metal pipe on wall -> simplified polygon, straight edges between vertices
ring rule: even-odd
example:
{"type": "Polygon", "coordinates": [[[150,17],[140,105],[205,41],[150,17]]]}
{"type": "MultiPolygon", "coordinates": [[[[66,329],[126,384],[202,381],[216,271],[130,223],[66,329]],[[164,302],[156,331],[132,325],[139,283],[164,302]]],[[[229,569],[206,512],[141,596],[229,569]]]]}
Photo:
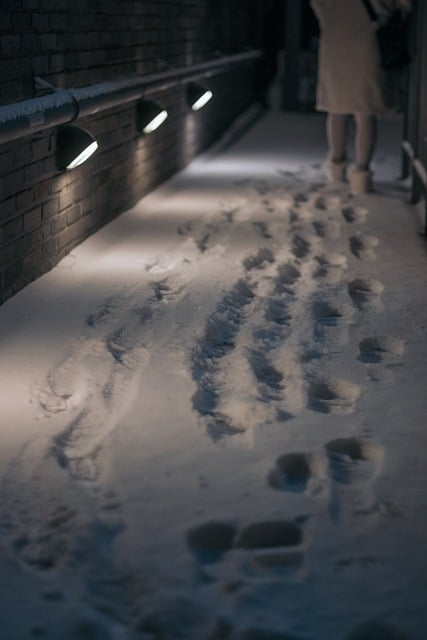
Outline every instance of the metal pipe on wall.
{"type": "Polygon", "coordinates": [[[210,61],[142,76],[133,76],[99,83],[80,88],[58,90],[48,95],[0,107],[0,144],[14,140],[62,124],[67,124],[83,117],[113,108],[152,93],[173,88],[182,84],[210,76],[232,67],[245,64],[259,59],[263,54],[257,49],[246,52],[220,57],[210,61]]]}

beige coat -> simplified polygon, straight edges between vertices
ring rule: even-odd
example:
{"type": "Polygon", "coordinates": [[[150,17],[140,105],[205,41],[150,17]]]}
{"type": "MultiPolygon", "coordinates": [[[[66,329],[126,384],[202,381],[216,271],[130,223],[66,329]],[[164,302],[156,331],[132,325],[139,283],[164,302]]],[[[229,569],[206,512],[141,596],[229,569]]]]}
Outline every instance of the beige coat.
{"type": "MultiPolygon", "coordinates": [[[[381,115],[386,109],[383,93],[384,80],[375,33],[375,24],[371,21],[361,0],[310,0],[319,21],[321,32],[320,41],[316,108],[321,111],[336,113],[351,114],[360,113],[381,115]]],[[[373,0],[372,3],[379,14],[385,16],[393,8],[398,0],[373,0]]]]}

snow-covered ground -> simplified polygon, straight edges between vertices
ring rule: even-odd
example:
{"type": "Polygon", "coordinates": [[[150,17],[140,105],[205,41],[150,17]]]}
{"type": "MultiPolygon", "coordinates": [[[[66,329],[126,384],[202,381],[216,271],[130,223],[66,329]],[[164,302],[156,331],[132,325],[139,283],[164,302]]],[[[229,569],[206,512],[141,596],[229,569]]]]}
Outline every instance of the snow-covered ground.
{"type": "Polygon", "coordinates": [[[427,621],[426,379],[427,341],[426,247],[416,209],[408,205],[405,187],[399,181],[399,123],[383,123],[375,166],[377,190],[373,195],[351,198],[346,189],[325,184],[322,166],[325,150],[323,116],[268,113],[235,143],[218,146],[77,248],[54,269],[0,307],[0,531],[1,639],[42,638],[68,640],[425,640],[427,621]]]}

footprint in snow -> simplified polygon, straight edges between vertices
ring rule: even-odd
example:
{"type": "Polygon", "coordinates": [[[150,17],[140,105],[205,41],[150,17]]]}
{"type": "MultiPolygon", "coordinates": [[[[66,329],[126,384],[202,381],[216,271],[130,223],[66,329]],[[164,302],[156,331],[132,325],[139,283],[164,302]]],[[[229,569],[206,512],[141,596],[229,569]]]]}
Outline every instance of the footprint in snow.
{"type": "Polygon", "coordinates": [[[243,426],[234,424],[232,419],[230,417],[219,412],[213,412],[205,417],[205,422],[206,430],[213,442],[217,442],[221,440],[225,437],[230,437],[242,434],[245,430],[243,426]]]}
{"type": "Polygon", "coordinates": [[[291,263],[285,263],[278,266],[277,273],[275,280],[275,288],[277,293],[289,292],[289,291],[293,292],[291,288],[297,281],[301,276],[301,272],[298,267],[297,267],[291,263]]]}
{"type": "Polygon", "coordinates": [[[198,560],[203,563],[209,563],[216,562],[222,558],[223,554],[230,551],[233,547],[233,542],[237,532],[237,528],[233,523],[227,522],[217,522],[213,521],[201,525],[190,530],[187,535],[187,543],[189,547],[198,560]]]}
{"type": "Polygon", "coordinates": [[[264,199],[262,202],[263,207],[264,207],[266,212],[271,213],[275,212],[275,208],[273,204],[268,199],[264,199]]]}
{"type": "Polygon", "coordinates": [[[104,426],[99,415],[84,409],[63,431],[53,439],[52,452],[59,466],[63,469],[68,471],[74,479],[86,482],[93,482],[99,477],[102,467],[100,456],[102,442],[111,430],[108,426],[105,433],[103,432],[104,426]]]}
{"type": "Polygon", "coordinates": [[[314,318],[319,324],[331,326],[337,326],[349,321],[354,312],[353,308],[347,301],[335,300],[333,298],[329,299],[326,298],[322,300],[314,300],[312,309],[314,318]]]}
{"type": "Polygon", "coordinates": [[[103,354],[104,348],[102,341],[95,339],[89,339],[77,344],[72,353],[59,364],[55,366],[48,372],[44,384],[37,389],[36,396],[40,407],[48,414],[54,414],[66,411],[71,404],[78,406],[87,394],[90,376],[88,372],[88,364],[93,358],[103,354]]]}
{"type": "Polygon", "coordinates": [[[311,247],[311,243],[305,238],[299,234],[295,234],[292,240],[291,249],[292,254],[298,259],[301,260],[305,258],[309,254],[311,247]]]}
{"type": "MultiPolygon", "coordinates": [[[[296,205],[294,209],[288,207],[287,211],[289,216],[289,221],[295,225],[295,223],[312,223],[313,213],[309,206],[300,206],[296,205]]],[[[295,228],[294,226],[291,228],[295,228]]]]}
{"type": "Polygon", "coordinates": [[[270,231],[268,225],[264,222],[260,221],[256,221],[252,223],[252,224],[261,236],[265,239],[270,239],[273,237],[270,231]]]}
{"type": "Polygon", "coordinates": [[[197,343],[192,352],[192,376],[197,388],[192,398],[193,408],[205,422],[208,432],[215,441],[225,435],[234,435],[241,432],[240,428],[234,426],[228,417],[219,412],[218,407],[220,403],[221,389],[220,378],[222,359],[231,353],[235,347],[238,336],[246,320],[247,309],[255,297],[254,291],[246,280],[239,280],[232,289],[225,294],[213,313],[207,319],[204,335],[197,343]]]}
{"type": "Polygon", "coordinates": [[[318,210],[323,211],[327,210],[328,206],[327,205],[327,200],[322,196],[316,197],[313,203],[314,207],[318,210]]]}
{"type": "Polygon", "coordinates": [[[260,248],[258,252],[254,255],[249,256],[243,260],[243,265],[246,271],[250,271],[254,269],[261,269],[267,265],[275,262],[275,258],[273,253],[267,248],[260,248]]]}
{"type": "Polygon", "coordinates": [[[221,211],[221,215],[225,220],[227,223],[231,224],[234,222],[238,208],[232,208],[221,211]]]}
{"type": "Polygon", "coordinates": [[[345,485],[364,484],[371,481],[379,472],[382,466],[384,455],[384,450],[380,445],[365,438],[349,437],[351,438],[339,438],[331,441],[325,445],[326,452],[329,460],[329,467],[332,479],[336,482],[345,485]]]}
{"type": "Polygon", "coordinates": [[[278,312],[279,316],[279,320],[275,320],[276,315],[272,314],[270,317],[269,303],[266,310],[266,316],[267,320],[277,323],[274,327],[267,326],[265,327],[261,326],[255,329],[253,335],[256,342],[261,345],[267,351],[274,350],[282,344],[284,336],[283,326],[287,324],[286,316],[282,316],[280,310],[278,312]],[[283,325],[280,324],[283,317],[283,325]]]}
{"type": "Polygon", "coordinates": [[[346,257],[342,254],[331,252],[333,253],[319,255],[315,258],[318,262],[318,263],[326,268],[345,268],[347,265],[347,261],[346,257]]]}
{"type": "Polygon", "coordinates": [[[126,327],[120,327],[112,332],[106,339],[106,346],[107,350],[118,364],[122,364],[127,365],[129,360],[129,356],[134,346],[126,339],[126,327]]]}
{"type": "Polygon", "coordinates": [[[378,238],[370,234],[357,234],[359,235],[352,236],[349,240],[350,248],[353,254],[359,259],[365,261],[370,261],[375,259],[376,255],[374,250],[379,244],[378,238]]]}
{"type": "Polygon", "coordinates": [[[342,280],[343,271],[347,268],[347,260],[344,255],[335,253],[321,255],[314,257],[318,265],[313,276],[316,278],[320,278],[329,284],[334,284],[342,280]]]}
{"type": "Polygon", "coordinates": [[[253,569],[276,570],[281,572],[291,570],[292,573],[301,567],[303,560],[303,552],[302,545],[304,541],[304,534],[303,529],[297,521],[277,520],[273,520],[249,524],[238,531],[234,540],[234,550],[239,553],[237,561],[242,570],[251,573],[253,569]]]}
{"type": "Polygon", "coordinates": [[[265,316],[269,322],[273,322],[277,324],[282,327],[289,325],[291,320],[290,305],[289,301],[288,301],[281,296],[279,297],[271,297],[266,301],[265,316]]]}
{"type": "Polygon", "coordinates": [[[51,392],[41,389],[38,393],[38,401],[42,409],[49,414],[54,414],[62,412],[67,410],[68,405],[68,401],[73,395],[70,393],[59,394],[55,392],[51,392]]]}
{"type": "Polygon", "coordinates": [[[339,221],[327,218],[326,219],[313,221],[313,226],[316,234],[319,238],[323,238],[332,240],[336,240],[340,238],[341,234],[341,226],[339,221]]]}
{"type": "Polygon", "coordinates": [[[72,550],[72,541],[75,534],[74,525],[75,512],[64,505],[58,505],[46,514],[46,519],[41,518],[38,522],[34,521],[28,528],[14,538],[12,548],[22,562],[35,569],[42,571],[49,571],[57,568],[72,550]]]}
{"type": "Polygon", "coordinates": [[[186,222],[181,226],[177,228],[177,231],[178,235],[183,235],[185,236],[192,232],[193,228],[193,223],[189,222],[186,222]]]}
{"type": "Polygon", "coordinates": [[[281,398],[281,392],[285,387],[283,374],[276,369],[270,361],[267,355],[261,351],[253,350],[249,350],[247,354],[248,359],[261,391],[263,400],[266,401],[273,400],[281,398]]]}
{"type": "Polygon", "coordinates": [[[168,279],[166,279],[155,282],[150,283],[154,293],[155,300],[160,302],[164,300],[169,301],[174,299],[181,292],[183,287],[174,288],[169,285],[168,279]]]}
{"type": "Polygon", "coordinates": [[[208,232],[204,234],[201,237],[196,240],[196,245],[199,250],[202,254],[206,252],[208,250],[209,246],[209,242],[211,238],[212,232],[208,232]]]}
{"type": "Polygon", "coordinates": [[[341,211],[342,215],[347,222],[351,224],[354,223],[361,223],[365,222],[368,212],[367,208],[361,207],[357,207],[350,206],[344,207],[341,211]]]}
{"type": "Polygon", "coordinates": [[[310,382],[308,389],[308,406],[313,410],[324,413],[339,414],[348,414],[353,412],[360,394],[360,389],[357,385],[342,379],[332,380],[320,379],[310,382]]]}
{"type": "Polygon", "coordinates": [[[376,301],[384,290],[383,284],[379,281],[373,278],[369,278],[365,279],[361,278],[357,278],[348,283],[348,291],[350,296],[357,307],[362,309],[367,305],[371,304],[376,301]]]}
{"type": "Polygon", "coordinates": [[[116,295],[108,298],[87,315],[86,320],[86,324],[90,327],[95,328],[106,323],[115,313],[120,311],[123,307],[124,300],[124,296],[120,295],[116,295]]]}
{"type": "Polygon", "coordinates": [[[244,551],[249,552],[256,563],[266,567],[285,566],[295,561],[296,556],[289,554],[289,550],[294,551],[300,547],[304,539],[303,529],[298,522],[285,520],[271,520],[253,523],[239,528],[233,523],[225,522],[210,522],[194,528],[187,533],[187,545],[198,561],[207,564],[220,561],[224,555],[231,552],[244,551]]]}
{"type": "Polygon", "coordinates": [[[349,338],[349,327],[351,319],[354,313],[354,305],[352,305],[346,295],[342,295],[341,291],[334,294],[333,290],[330,291],[324,287],[320,291],[313,300],[311,309],[314,321],[313,330],[313,336],[315,341],[319,347],[326,347],[331,352],[335,352],[348,342],[349,338]]]}
{"type": "Polygon", "coordinates": [[[143,325],[152,318],[153,311],[148,305],[134,310],[134,315],[131,321],[127,325],[119,326],[106,336],[105,341],[105,348],[112,357],[116,364],[124,366],[130,369],[135,367],[136,364],[147,359],[148,353],[146,349],[140,345],[141,339],[144,332],[143,325]]]}
{"type": "Polygon", "coordinates": [[[0,487],[0,530],[2,543],[7,544],[17,559],[30,569],[41,572],[53,571],[69,561],[76,549],[76,541],[85,520],[84,508],[80,505],[76,495],[68,491],[69,487],[64,481],[62,474],[58,474],[57,466],[47,454],[45,444],[41,439],[28,446],[15,458],[2,479],[0,487]]]}
{"type": "Polygon", "coordinates": [[[387,335],[380,335],[382,336],[369,337],[362,340],[359,344],[359,358],[362,362],[371,363],[376,363],[392,361],[402,356],[404,352],[404,343],[401,339],[387,335]]]}
{"type": "Polygon", "coordinates": [[[276,461],[275,466],[270,472],[268,476],[268,482],[271,487],[275,489],[300,493],[306,492],[312,482],[324,476],[324,466],[318,457],[310,453],[292,452],[280,456],[276,461]]]}
{"type": "Polygon", "coordinates": [[[247,525],[238,530],[233,542],[234,548],[257,550],[275,548],[299,546],[303,541],[303,531],[300,525],[292,521],[280,520],[274,520],[270,521],[258,522],[247,525]]]}
{"type": "Polygon", "coordinates": [[[298,206],[304,203],[308,202],[309,198],[306,193],[301,192],[295,194],[293,199],[294,201],[294,205],[298,206]]]}

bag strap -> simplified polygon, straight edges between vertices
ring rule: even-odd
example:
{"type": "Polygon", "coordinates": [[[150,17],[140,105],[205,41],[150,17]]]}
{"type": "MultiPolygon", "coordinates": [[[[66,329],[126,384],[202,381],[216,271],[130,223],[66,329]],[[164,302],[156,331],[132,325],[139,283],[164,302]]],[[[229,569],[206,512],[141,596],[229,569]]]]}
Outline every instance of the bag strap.
{"type": "Polygon", "coordinates": [[[371,3],[370,0],[362,0],[362,1],[369,16],[372,21],[376,21],[378,20],[378,16],[371,3]]]}

